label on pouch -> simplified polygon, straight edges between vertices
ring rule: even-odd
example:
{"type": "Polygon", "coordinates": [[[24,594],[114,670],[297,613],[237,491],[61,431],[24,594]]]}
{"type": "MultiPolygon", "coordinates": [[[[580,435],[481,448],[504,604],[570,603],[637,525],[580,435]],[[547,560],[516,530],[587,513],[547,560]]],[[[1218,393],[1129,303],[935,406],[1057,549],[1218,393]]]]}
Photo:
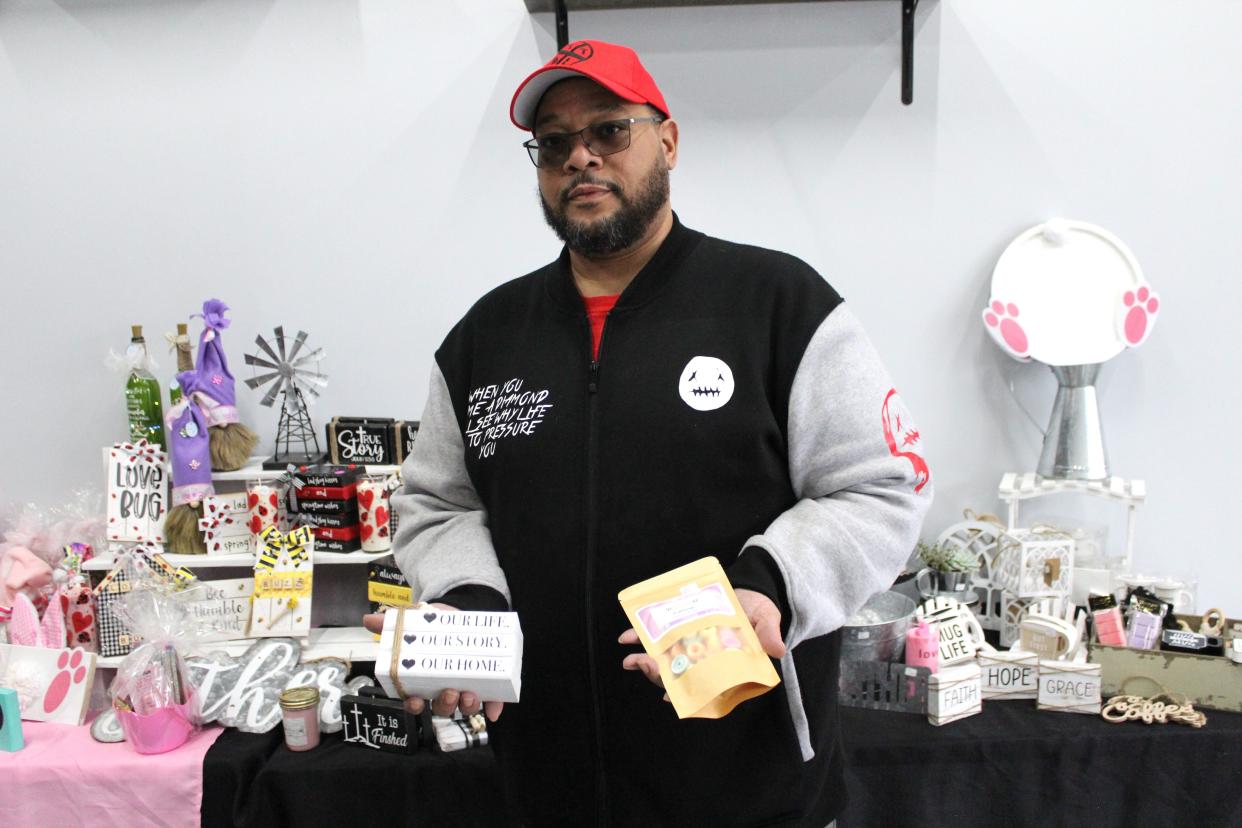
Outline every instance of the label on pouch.
{"type": "Polygon", "coordinates": [[[733,605],[720,583],[712,583],[702,588],[689,586],[677,597],[644,606],[638,610],[637,614],[650,640],[657,641],[666,630],[695,619],[713,615],[735,616],[733,605]]]}

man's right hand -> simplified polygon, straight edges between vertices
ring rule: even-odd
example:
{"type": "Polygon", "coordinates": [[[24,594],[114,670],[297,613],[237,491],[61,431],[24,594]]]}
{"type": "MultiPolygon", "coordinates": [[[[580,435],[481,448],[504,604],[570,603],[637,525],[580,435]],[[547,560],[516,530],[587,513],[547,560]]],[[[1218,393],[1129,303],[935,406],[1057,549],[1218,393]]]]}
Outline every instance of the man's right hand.
{"type": "MultiPolygon", "coordinates": [[[[489,722],[497,721],[503,709],[503,702],[490,701],[481,703],[473,692],[453,690],[443,690],[436,699],[431,700],[431,709],[433,714],[446,717],[452,716],[455,709],[459,709],[463,715],[468,716],[478,713],[481,708],[489,722]]],[[[382,632],[384,618],[384,614],[365,614],[363,618],[364,626],[368,631],[378,634],[382,632]]],[[[417,697],[409,697],[404,702],[405,709],[414,714],[421,714],[427,701],[417,697]]],[[[455,607],[439,603],[431,605],[445,611],[456,611],[455,607]]]]}

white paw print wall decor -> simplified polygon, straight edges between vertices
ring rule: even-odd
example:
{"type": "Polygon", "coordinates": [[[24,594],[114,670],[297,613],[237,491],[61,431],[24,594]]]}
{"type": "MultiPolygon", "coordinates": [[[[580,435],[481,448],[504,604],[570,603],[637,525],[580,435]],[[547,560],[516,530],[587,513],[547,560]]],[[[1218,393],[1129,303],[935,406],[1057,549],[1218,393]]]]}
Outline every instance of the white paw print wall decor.
{"type": "Polygon", "coordinates": [[[987,331],[1004,351],[1020,361],[1035,360],[1053,366],[1100,364],[1146,341],[1161,310],[1161,299],[1145,280],[1138,263],[1124,242],[1102,228],[1082,222],[1054,219],[1023,232],[1003,252],[993,272],[990,301],[980,314],[987,331]]]}

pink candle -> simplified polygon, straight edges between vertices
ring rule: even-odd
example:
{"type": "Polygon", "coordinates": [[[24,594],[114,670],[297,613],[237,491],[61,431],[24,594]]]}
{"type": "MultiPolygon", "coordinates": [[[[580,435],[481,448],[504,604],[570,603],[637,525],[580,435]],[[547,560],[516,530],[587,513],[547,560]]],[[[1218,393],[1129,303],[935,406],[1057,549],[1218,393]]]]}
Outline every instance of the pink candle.
{"type": "Polygon", "coordinates": [[[938,671],[939,649],[938,631],[935,625],[930,624],[926,621],[920,621],[917,625],[909,630],[906,635],[905,658],[907,666],[921,666],[928,667],[933,674],[938,671]]]}
{"type": "Polygon", "coordinates": [[[286,689],[280,694],[280,702],[286,745],[292,751],[306,751],[317,747],[320,739],[319,728],[319,691],[310,685],[286,689]]]}

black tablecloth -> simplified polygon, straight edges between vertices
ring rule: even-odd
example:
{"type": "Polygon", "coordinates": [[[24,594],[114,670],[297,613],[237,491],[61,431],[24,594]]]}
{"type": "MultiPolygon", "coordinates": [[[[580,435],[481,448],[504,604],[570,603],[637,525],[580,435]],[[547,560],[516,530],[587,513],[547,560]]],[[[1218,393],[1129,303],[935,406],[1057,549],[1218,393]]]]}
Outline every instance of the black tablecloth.
{"type": "Polygon", "coordinates": [[[850,802],[839,823],[844,828],[879,826],[1068,826],[1155,826],[1207,828],[1242,825],[1242,714],[1205,711],[1209,722],[1201,730],[1178,724],[1107,723],[1097,716],[1036,710],[1034,701],[984,702],[982,714],[938,727],[915,715],[848,708],[841,709],[850,802]]]}
{"type": "MultiPolygon", "coordinates": [[[[1210,711],[1203,730],[1180,725],[1110,724],[1094,716],[1036,711],[1033,701],[985,702],[982,714],[937,728],[916,715],[841,708],[850,803],[838,822],[844,828],[911,825],[922,828],[984,826],[1195,827],[1242,826],[1242,715],[1210,711]]],[[[288,751],[278,730],[262,735],[226,731],[204,758],[203,826],[419,825],[436,827],[505,825],[506,817],[491,751],[483,747],[444,755],[429,749],[409,757],[344,744],[339,734],[325,737],[320,747],[304,754],[288,751]]]]}
{"type": "Polygon", "coordinates": [[[324,736],[320,746],[309,752],[293,752],[284,747],[282,729],[266,734],[248,734],[230,730],[222,734],[205,756],[202,825],[214,828],[231,825],[270,828],[281,826],[381,826],[388,828],[419,825],[440,827],[505,825],[506,814],[492,753],[485,747],[444,754],[430,748],[408,756],[345,744],[340,733],[324,736]]]}

